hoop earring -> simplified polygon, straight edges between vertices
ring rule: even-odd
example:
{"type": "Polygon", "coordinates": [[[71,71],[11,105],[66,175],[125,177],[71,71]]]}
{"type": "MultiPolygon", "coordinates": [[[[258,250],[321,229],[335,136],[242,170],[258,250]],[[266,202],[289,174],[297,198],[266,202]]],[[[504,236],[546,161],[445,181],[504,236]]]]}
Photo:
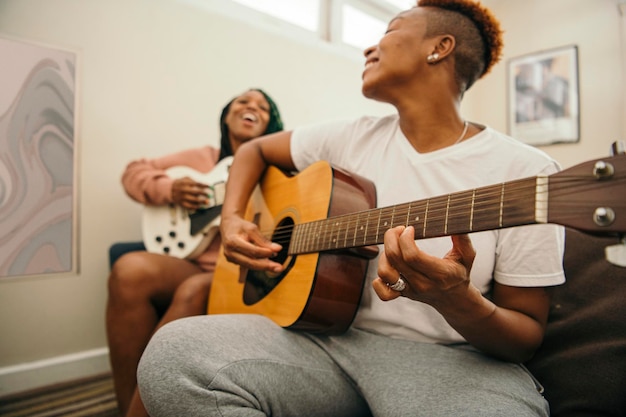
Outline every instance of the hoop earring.
{"type": "Polygon", "coordinates": [[[439,54],[438,53],[434,53],[427,56],[427,62],[430,63],[434,63],[438,60],[439,56],[439,54]]]}

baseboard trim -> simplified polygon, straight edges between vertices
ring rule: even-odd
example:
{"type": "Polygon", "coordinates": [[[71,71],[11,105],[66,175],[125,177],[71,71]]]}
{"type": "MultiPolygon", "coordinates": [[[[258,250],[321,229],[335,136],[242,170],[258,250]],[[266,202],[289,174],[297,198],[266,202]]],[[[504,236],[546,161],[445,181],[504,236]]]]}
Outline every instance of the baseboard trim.
{"type": "Polygon", "coordinates": [[[109,372],[110,368],[108,353],[108,348],[105,347],[41,360],[4,367],[0,367],[0,396],[3,396],[34,389],[49,385],[109,372]]]}

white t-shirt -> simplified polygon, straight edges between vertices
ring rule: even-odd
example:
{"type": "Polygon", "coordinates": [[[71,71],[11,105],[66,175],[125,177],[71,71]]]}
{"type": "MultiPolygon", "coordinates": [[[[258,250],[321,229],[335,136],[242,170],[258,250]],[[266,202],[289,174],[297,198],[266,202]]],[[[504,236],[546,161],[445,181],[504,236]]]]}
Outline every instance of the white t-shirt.
{"type": "MultiPolygon", "coordinates": [[[[382,117],[365,117],[352,121],[339,121],[297,128],[292,132],[291,151],[293,162],[300,171],[316,161],[325,160],[334,166],[369,179],[376,185],[378,208],[420,200],[542,174],[550,174],[559,171],[559,165],[543,152],[487,127],[480,133],[458,144],[421,155],[414,149],[400,130],[397,115],[382,117]]],[[[493,280],[508,286],[533,287],[558,285],[565,281],[562,265],[564,242],[563,228],[555,225],[532,225],[491,231],[472,233],[470,237],[477,253],[471,272],[472,283],[488,297],[493,280]]],[[[464,342],[463,337],[454,330],[435,309],[425,304],[402,297],[389,302],[381,301],[373,291],[371,281],[377,277],[377,258],[370,263],[360,307],[352,326],[394,337],[427,342],[444,343],[464,342]]],[[[427,253],[442,257],[452,248],[450,237],[417,240],[416,244],[427,253]]]]}

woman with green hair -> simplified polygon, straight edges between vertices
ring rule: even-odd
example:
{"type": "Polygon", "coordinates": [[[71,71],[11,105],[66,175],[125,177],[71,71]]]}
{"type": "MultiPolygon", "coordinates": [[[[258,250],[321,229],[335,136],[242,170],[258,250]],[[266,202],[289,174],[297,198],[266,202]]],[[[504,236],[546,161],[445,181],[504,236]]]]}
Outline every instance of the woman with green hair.
{"type": "MultiPolygon", "coordinates": [[[[108,280],[108,300],[106,310],[106,323],[111,365],[118,405],[122,416],[147,416],[137,390],[136,371],[139,360],[152,334],[165,323],[184,317],[205,314],[207,310],[207,301],[221,240],[218,234],[199,255],[187,259],[146,250],[143,244],[116,244],[111,249],[111,273],[108,280]],[[113,253],[121,248],[127,252],[120,255],[113,253]]],[[[223,108],[220,118],[220,149],[210,146],[186,150],[154,159],[137,159],[128,165],[122,177],[122,183],[127,194],[135,200],[148,206],[161,206],[176,205],[192,212],[207,205],[207,185],[189,177],[175,178],[168,175],[168,169],[184,166],[201,173],[208,173],[220,169],[217,163],[235,154],[240,145],[256,137],[280,131],[284,129],[278,108],[270,96],[260,89],[250,89],[233,99],[223,108]]]]}

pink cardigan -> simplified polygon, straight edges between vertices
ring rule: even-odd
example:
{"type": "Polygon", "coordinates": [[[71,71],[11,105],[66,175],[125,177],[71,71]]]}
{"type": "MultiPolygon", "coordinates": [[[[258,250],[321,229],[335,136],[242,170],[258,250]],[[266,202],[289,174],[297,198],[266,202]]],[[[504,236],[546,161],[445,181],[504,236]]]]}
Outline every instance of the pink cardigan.
{"type": "MultiPolygon", "coordinates": [[[[126,193],[133,199],[139,203],[153,205],[162,205],[172,202],[171,191],[173,180],[164,172],[169,168],[182,165],[204,173],[208,172],[215,167],[219,154],[219,150],[210,146],[185,150],[158,158],[150,159],[144,158],[130,162],[123,173],[121,181],[126,193]]],[[[205,253],[194,260],[204,271],[210,272],[214,271],[221,240],[218,236],[211,244],[205,253]]]]}

